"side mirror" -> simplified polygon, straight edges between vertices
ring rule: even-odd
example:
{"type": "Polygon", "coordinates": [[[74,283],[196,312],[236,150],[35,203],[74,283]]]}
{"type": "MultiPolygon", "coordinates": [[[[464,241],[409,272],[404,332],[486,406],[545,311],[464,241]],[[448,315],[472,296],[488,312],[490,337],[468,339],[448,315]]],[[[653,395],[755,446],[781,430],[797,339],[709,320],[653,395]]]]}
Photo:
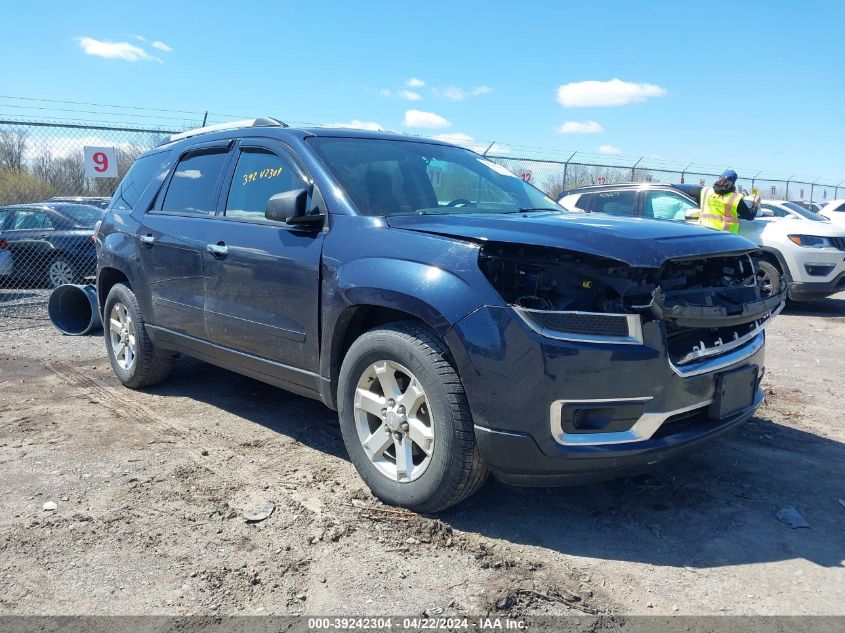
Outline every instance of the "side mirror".
{"type": "Polygon", "coordinates": [[[295,223],[297,218],[305,217],[307,200],[308,195],[306,189],[297,189],[273,195],[268,201],[265,212],[265,218],[269,220],[290,223],[295,223]]]}
{"type": "Polygon", "coordinates": [[[699,220],[700,216],[700,209],[690,209],[685,212],[685,219],[689,221],[690,220],[699,220]]]}

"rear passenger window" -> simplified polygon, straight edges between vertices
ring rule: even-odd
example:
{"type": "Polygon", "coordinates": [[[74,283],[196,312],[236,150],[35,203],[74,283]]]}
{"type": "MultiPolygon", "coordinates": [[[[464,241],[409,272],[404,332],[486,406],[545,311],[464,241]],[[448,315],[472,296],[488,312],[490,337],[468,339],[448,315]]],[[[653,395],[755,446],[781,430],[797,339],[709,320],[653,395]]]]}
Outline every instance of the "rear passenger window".
{"type": "Polygon", "coordinates": [[[208,215],[215,211],[215,188],[226,161],[228,154],[227,149],[190,154],[179,162],[168,187],[161,208],[162,212],[208,215]]]}
{"type": "Polygon", "coordinates": [[[109,208],[121,210],[132,210],[141,196],[154,177],[159,175],[163,178],[165,174],[164,170],[167,165],[169,152],[159,152],[154,154],[140,157],[133,164],[121,182],[114,194],[109,204],[109,208]]]}
{"type": "Polygon", "coordinates": [[[633,216],[636,202],[636,191],[614,191],[591,194],[590,212],[595,212],[627,216],[633,216]]]}
{"type": "Polygon", "coordinates": [[[306,185],[288,160],[266,150],[246,149],[240,154],[228,195],[225,215],[231,218],[264,219],[268,200],[274,195],[296,189],[303,189],[306,185]]]}

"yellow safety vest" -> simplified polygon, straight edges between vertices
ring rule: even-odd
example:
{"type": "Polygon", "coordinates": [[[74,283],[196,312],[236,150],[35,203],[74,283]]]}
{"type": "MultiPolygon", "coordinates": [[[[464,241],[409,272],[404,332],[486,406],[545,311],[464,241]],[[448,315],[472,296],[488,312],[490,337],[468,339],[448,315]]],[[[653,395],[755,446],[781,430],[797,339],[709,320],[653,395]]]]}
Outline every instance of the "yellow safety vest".
{"type": "Polygon", "coordinates": [[[713,229],[727,231],[736,234],[740,233],[740,221],[738,215],[738,208],[741,197],[739,193],[718,194],[711,188],[706,188],[701,191],[701,211],[699,219],[699,224],[713,229]]]}

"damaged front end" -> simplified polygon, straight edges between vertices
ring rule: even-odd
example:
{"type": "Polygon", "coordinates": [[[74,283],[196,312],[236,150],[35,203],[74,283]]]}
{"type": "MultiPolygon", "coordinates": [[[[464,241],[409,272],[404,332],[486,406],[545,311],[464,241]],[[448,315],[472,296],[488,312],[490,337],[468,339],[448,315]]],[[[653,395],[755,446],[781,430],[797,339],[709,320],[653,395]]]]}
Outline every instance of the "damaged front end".
{"type": "Polygon", "coordinates": [[[530,327],[546,337],[579,342],[643,344],[642,325],[650,320],[660,322],[665,332],[668,355],[673,366],[682,366],[702,358],[726,353],[755,338],[782,307],[786,296],[786,287],[766,297],[757,282],[756,268],[749,253],[723,254],[694,259],[668,260],[659,268],[637,268],[612,259],[548,248],[487,243],[480,249],[479,266],[492,285],[530,327]]]}

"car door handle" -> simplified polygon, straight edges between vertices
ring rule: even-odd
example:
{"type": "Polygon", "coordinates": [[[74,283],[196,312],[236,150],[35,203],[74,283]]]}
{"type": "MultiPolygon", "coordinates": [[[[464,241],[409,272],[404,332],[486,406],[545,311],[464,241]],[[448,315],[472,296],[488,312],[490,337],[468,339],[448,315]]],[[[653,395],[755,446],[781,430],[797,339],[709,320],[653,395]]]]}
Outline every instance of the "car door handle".
{"type": "Polygon", "coordinates": [[[139,235],[139,240],[144,246],[148,247],[152,247],[155,242],[155,237],[151,235],[139,235]]]}
{"type": "Polygon", "coordinates": [[[228,256],[228,247],[223,242],[215,244],[207,244],[207,251],[216,257],[222,258],[228,256]]]}

